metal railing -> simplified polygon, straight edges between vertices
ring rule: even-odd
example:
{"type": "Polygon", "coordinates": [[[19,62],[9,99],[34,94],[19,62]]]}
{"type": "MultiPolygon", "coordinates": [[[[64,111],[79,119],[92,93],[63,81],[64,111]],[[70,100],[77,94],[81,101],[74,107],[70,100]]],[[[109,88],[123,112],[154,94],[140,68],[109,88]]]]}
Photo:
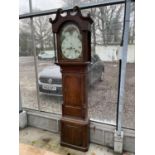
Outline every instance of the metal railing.
{"type": "MultiPolygon", "coordinates": [[[[98,7],[108,6],[112,5],[121,4],[125,3],[125,0],[107,0],[103,1],[98,1],[95,3],[86,4],[82,5],[79,5],[80,10],[88,9],[98,7]]],[[[30,8],[30,13],[26,13],[26,14],[19,15],[19,19],[29,18],[34,17],[43,16],[47,15],[56,14],[57,10],[58,9],[53,9],[44,11],[32,12],[32,11],[30,8]]],[[[73,10],[73,7],[67,7],[63,8],[64,13],[66,11],[73,10]]],[[[31,0],[29,0],[29,4],[33,3],[31,1],[31,0]]]]}

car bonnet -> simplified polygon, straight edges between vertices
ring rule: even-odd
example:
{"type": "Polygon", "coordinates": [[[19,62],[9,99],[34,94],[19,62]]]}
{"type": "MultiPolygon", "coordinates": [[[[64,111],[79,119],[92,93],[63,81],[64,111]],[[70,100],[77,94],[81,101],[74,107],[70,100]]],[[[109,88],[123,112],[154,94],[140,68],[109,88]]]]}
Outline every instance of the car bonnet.
{"type": "Polygon", "coordinates": [[[60,71],[60,67],[58,66],[48,66],[42,70],[39,74],[39,77],[46,77],[57,78],[61,79],[62,77],[62,75],[60,71]]]}

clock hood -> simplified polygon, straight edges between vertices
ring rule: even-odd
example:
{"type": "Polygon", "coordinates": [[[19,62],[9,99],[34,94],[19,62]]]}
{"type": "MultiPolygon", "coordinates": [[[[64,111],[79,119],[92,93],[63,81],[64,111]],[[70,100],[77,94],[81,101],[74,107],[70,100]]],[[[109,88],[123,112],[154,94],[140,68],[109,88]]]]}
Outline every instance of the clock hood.
{"type": "Polygon", "coordinates": [[[87,14],[87,16],[83,16],[81,12],[79,7],[77,6],[75,6],[72,10],[68,11],[67,10],[67,14],[66,16],[62,16],[61,13],[65,12],[61,9],[58,9],[57,12],[56,16],[54,20],[53,21],[51,17],[49,20],[49,21],[52,25],[52,29],[54,33],[57,33],[61,27],[64,23],[69,22],[71,21],[75,23],[79,26],[80,30],[85,31],[85,30],[87,31],[91,31],[91,25],[93,22],[93,21],[90,16],[90,14],[87,14]],[[71,11],[75,11],[76,12],[75,15],[71,15],[71,11]]]}

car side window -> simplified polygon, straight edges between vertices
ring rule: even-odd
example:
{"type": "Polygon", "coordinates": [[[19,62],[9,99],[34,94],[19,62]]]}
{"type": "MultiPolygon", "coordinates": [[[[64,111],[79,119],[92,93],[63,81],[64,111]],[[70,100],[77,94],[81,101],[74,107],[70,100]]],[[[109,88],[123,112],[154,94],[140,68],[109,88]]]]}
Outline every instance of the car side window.
{"type": "Polygon", "coordinates": [[[91,59],[92,63],[95,63],[95,60],[93,56],[91,59]]]}
{"type": "Polygon", "coordinates": [[[92,63],[95,63],[101,60],[97,54],[94,54],[92,58],[92,63]]]}

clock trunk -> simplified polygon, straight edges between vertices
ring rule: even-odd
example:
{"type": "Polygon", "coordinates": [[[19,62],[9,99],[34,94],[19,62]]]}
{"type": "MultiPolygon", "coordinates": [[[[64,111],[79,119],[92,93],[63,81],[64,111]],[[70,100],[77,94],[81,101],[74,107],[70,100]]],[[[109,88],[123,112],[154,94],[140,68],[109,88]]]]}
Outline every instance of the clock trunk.
{"type": "Polygon", "coordinates": [[[61,130],[61,145],[71,147],[79,150],[86,151],[88,150],[89,143],[89,121],[87,113],[88,108],[88,102],[87,98],[88,94],[88,63],[80,63],[72,65],[60,64],[62,73],[63,91],[63,102],[62,109],[61,130]]]}

